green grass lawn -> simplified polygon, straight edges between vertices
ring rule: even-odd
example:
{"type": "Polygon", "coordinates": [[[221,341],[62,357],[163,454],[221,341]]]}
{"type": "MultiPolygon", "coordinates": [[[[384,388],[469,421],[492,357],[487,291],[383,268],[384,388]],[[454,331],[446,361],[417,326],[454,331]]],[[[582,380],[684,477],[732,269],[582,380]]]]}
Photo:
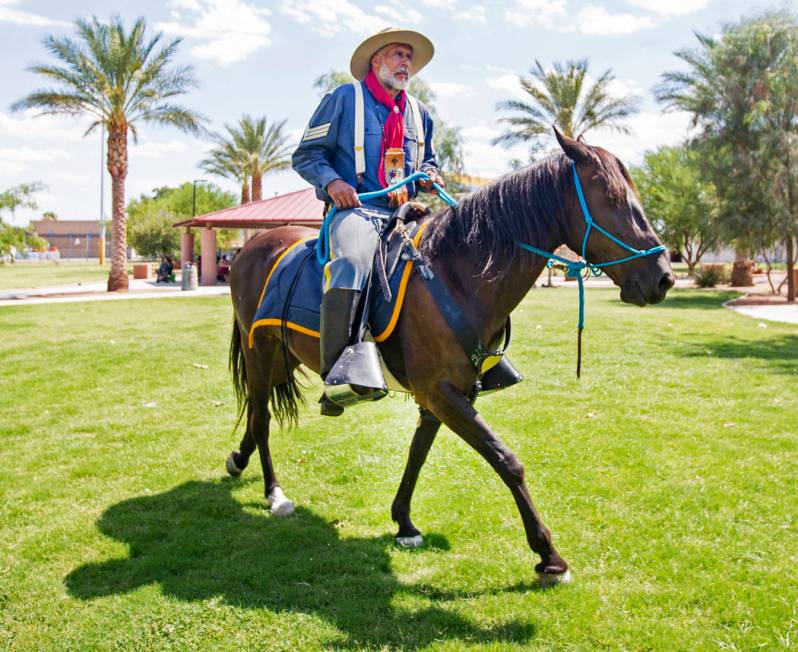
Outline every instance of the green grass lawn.
{"type": "Polygon", "coordinates": [[[675,290],[663,305],[644,309],[619,304],[616,291],[589,290],[583,379],[575,381],[575,290],[533,290],[515,315],[512,356],[527,382],[477,402],[485,418],[524,461],[529,488],[574,576],[574,584],[540,591],[514,502],[487,464],[447,429],[442,430],[419,482],[413,513],[428,545],[413,553],[394,548],[390,509],[416,419],[413,403],[400,398],[353,409],[338,420],[316,416],[316,383],[298,429],[272,434],[276,472],[298,512],[289,519],[272,518],[265,509],[257,456],[239,481],[225,478],[224,460],[240,439],[232,433],[234,403],[225,364],[232,310],[226,298],[87,303],[5,308],[0,311],[0,650],[174,650],[421,649],[676,650],[794,648],[798,637],[798,520],[796,513],[798,449],[798,327],[754,321],[720,308],[728,293],[675,290]]]}
{"type": "Polygon", "coordinates": [[[107,281],[110,270],[110,262],[101,267],[97,262],[75,261],[23,261],[10,264],[0,265],[0,290],[51,287],[83,283],[107,281]]]}

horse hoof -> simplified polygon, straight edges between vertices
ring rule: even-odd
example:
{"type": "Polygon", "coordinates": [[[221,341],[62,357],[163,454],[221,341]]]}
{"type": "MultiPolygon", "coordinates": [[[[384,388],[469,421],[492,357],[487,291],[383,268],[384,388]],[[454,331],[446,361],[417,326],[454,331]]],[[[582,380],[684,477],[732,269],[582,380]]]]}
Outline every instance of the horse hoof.
{"type": "Polygon", "coordinates": [[[422,536],[419,534],[417,535],[404,537],[402,536],[396,536],[395,539],[397,545],[403,548],[410,549],[417,548],[423,545],[424,541],[422,536]]]}
{"type": "Polygon", "coordinates": [[[273,515],[279,517],[286,517],[292,514],[295,510],[294,503],[287,499],[280,487],[275,487],[269,495],[268,499],[270,506],[270,510],[273,515]]]}
{"type": "Polygon", "coordinates": [[[538,582],[541,587],[551,587],[560,584],[567,584],[572,582],[572,577],[569,569],[562,573],[553,573],[537,572],[538,582]]]}
{"type": "Polygon", "coordinates": [[[235,452],[231,452],[227,459],[226,464],[226,469],[229,475],[233,477],[237,477],[240,476],[243,470],[237,467],[234,458],[235,452]]]}

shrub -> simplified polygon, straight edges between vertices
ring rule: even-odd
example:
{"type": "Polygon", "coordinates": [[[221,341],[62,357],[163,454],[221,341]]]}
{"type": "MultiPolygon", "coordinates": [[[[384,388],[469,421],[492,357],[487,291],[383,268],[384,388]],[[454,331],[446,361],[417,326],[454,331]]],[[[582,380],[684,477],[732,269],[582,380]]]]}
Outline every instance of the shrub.
{"type": "Polygon", "coordinates": [[[694,279],[698,287],[705,288],[715,287],[716,285],[728,282],[729,276],[725,264],[702,264],[700,268],[694,272],[694,279]]]}

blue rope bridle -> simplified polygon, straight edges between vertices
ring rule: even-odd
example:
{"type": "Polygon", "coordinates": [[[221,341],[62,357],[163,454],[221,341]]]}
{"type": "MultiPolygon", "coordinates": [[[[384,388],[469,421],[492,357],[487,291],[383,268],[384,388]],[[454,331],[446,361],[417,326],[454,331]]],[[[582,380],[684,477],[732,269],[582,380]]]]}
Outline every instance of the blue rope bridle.
{"type": "MultiPolygon", "coordinates": [[[[603,268],[660,253],[667,249],[663,244],[643,250],[633,248],[597,224],[590,213],[584,195],[575,164],[571,162],[571,167],[578,200],[587,226],[582,243],[581,260],[573,261],[520,241],[514,242],[519,248],[548,259],[547,267],[551,268],[557,261],[565,266],[567,277],[577,279],[579,293],[578,348],[577,377],[581,376],[581,337],[584,326],[584,285],[583,280],[585,272],[598,276],[603,273],[603,268]],[[601,263],[592,263],[587,260],[586,246],[593,228],[632,254],[615,260],[601,263]]],[[[316,247],[317,259],[323,267],[329,260],[329,227],[336,210],[334,203],[328,211],[323,222],[316,247]]],[[[417,172],[397,183],[380,190],[358,194],[359,199],[363,201],[383,196],[409,183],[419,180],[429,181],[429,176],[423,172],[417,172]]],[[[433,187],[444,202],[451,206],[456,206],[458,202],[444,191],[437,183],[431,183],[433,187]]]]}

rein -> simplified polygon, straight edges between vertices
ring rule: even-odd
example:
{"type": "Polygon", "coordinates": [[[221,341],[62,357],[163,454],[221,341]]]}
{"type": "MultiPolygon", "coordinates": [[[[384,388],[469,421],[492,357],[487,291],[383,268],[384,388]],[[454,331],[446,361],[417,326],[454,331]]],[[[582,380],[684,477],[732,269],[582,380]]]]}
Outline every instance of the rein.
{"type": "MultiPolygon", "coordinates": [[[[581,261],[572,261],[518,240],[515,244],[520,248],[548,259],[547,267],[551,268],[557,261],[566,267],[566,276],[577,279],[579,292],[578,343],[577,378],[581,377],[582,333],[584,326],[584,289],[583,278],[585,274],[601,275],[604,268],[662,252],[666,249],[663,244],[645,250],[635,249],[610,233],[595,222],[591,215],[586,202],[575,164],[571,162],[573,177],[578,199],[587,227],[582,244],[581,261]],[[632,254],[615,260],[601,263],[592,263],[587,260],[586,248],[588,239],[593,228],[632,254]]],[[[329,228],[332,218],[336,212],[336,207],[333,203],[325,217],[316,246],[317,259],[323,267],[329,260],[329,228]]],[[[429,180],[428,175],[422,172],[416,172],[405,179],[381,190],[359,194],[359,199],[366,200],[381,197],[407,184],[417,180],[429,180]]],[[[438,184],[432,183],[433,187],[444,202],[453,207],[459,203],[447,193],[438,184]]]]}
{"type": "Polygon", "coordinates": [[[578,343],[577,379],[581,376],[581,366],[582,332],[584,328],[584,295],[583,272],[597,276],[603,273],[602,269],[611,266],[665,251],[665,245],[660,245],[644,250],[636,249],[628,245],[595,223],[589,211],[577,172],[576,165],[571,163],[574,182],[579,202],[587,227],[582,244],[581,261],[575,261],[569,260],[520,241],[516,241],[516,245],[520,248],[548,259],[547,267],[551,268],[556,261],[565,264],[567,277],[577,279],[579,292],[578,343]],[[616,260],[602,263],[592,263],[587,260],[586,247],[589,236],[593,228],[633,254],[616,260]]]}

